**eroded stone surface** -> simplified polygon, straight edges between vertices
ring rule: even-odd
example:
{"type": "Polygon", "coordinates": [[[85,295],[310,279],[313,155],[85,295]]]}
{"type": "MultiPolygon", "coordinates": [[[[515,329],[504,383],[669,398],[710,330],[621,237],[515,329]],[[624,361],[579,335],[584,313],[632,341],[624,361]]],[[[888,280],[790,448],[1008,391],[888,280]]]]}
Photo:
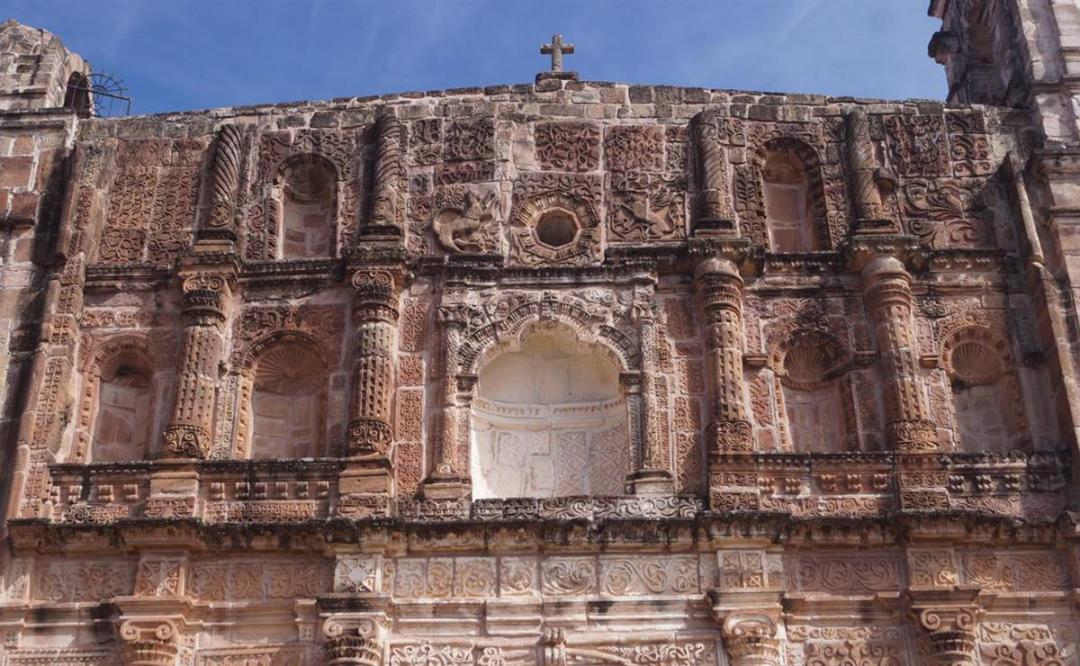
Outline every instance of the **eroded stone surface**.
{"type": "Polygon", "coordinates": [[[9,22],[0,27],[0,317],[3,461],[8,546],[0,562],[0,662],[15,664],[639,664],[1076,664],[1080,632],[1071,610],[1078,560],[1071,507],[1076,397],[1072,224],[1078,169],[1070,77],[1054,74],[1077,21],[1070,3],[939,1],[930,10],[946,22],[930,46],[946,64],[954,101],[1031,105],[1032,115],[1014,109],[580,82],[568,72],[523,85],[92,121],[66,86],[87,67],[50,35],[9,22]]]}

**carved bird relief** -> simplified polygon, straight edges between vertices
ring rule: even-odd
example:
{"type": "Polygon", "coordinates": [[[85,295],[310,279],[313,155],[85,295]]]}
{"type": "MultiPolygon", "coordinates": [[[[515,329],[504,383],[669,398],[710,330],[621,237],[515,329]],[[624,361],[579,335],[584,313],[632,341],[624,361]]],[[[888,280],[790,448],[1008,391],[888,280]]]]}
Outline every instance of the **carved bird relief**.
{"type": "MultiPolygon", "coordinates": [[[[669,236],[676,230],[677,222],[677,203],[675,199],[676,195],[669,192],[659,191],[643,196],[630,197],[628,201],[619,204],[619,207],[633,220],[646,226],[642,236],[646,238],[660,238],[669,236]]],[[[634,235],[627,230],[626,236],[634,235]]]]}
{"type": "Polygon", "coordinates": [[[447,208],[439,212],[434,221],[434,231],[440,246],[448,252],[463,254],[479,254],[490,253],[496,251],[496,218],[498,214],[498,192],[490,191],[481,199],[471,191],[465,193],[465,202],[463,208],[447,208]]]}

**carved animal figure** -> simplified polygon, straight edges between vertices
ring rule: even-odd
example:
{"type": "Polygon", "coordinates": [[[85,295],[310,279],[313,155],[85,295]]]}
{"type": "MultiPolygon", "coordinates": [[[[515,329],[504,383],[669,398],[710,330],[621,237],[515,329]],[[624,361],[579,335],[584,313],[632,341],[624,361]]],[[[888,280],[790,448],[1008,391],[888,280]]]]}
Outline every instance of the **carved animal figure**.
{"type": "Polygon", "coordinates": [[[634,197],[628,204],[624,203],[620,206],[635,219],[645,223],[648,227],[647,236],[654,237],[666,236],[675,230],[676,222],[672,209],[674,203],[672,194],[664,192],[657,192],[643,197],[634,197]]]}
{"type": "Polygon", "coordinates": [[[434,221],[434,231],[441,247],[449,252],[478,254],[494,251],[494,223],[497,212],[497,192],[491,190],[481,200],[472,192],[466,192],[464,208],[448,208],[439,212],[434,221]]]}

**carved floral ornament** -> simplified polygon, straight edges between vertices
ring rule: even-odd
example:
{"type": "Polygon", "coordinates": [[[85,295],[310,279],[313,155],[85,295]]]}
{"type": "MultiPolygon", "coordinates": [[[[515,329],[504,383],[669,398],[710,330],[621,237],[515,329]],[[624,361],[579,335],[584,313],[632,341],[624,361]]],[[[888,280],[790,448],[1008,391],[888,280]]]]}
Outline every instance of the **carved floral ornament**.
{"type": "MultiPolygon", "coordinates": [[[[549,291],[515,303],[500,316],[498,312],[480,314],[472,318],[458,355],[464,372],[474,374],[495,354],[499,354],[506,350],[506,345],[520,344],[534,328],[537,322],[558,322],[570,328],[581,340],[609,351],[617,360],[618,367],[623,371],[638,369],[640,361],[636,341],[616,326],[614,321],[609,321],[609,313],[586,305],[574,298],[549,291]]],[[[441,318],[460,317],[463,313],[455,313],[443,309],[441,318]]]]}

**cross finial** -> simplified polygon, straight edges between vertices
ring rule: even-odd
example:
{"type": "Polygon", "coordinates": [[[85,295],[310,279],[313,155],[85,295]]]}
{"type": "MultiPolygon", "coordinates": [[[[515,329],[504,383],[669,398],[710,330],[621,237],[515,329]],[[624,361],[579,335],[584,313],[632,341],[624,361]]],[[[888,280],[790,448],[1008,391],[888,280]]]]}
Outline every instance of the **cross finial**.
{"type": "Polygon", "coordinates": [[[558,74],[563,72],[563,54],[574,54],[574,45],[563,41],[561,34],[556,34],[552,36],[551,43],[542,45],[540,51],[542,55],[551,55],[551,73],[558,74]]]}

